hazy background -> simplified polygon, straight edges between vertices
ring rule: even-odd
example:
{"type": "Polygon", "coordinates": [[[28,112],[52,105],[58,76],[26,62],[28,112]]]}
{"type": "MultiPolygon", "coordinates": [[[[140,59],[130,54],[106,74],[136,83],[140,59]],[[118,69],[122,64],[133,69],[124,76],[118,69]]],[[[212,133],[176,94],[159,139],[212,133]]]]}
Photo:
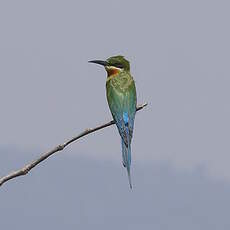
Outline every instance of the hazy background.
{"type": "Polygon", "coordinates": [[[149,106],[137,114],[132,148],[133,152],[132,174],[134,190],[130,191],[126,173],[121,163],[120,139],[115,127],[108,128],[86,137],[40,165],[27,176],[10,181],[0,188],[0,223],[2,229],[93,229],[160,229],[164,230],[229,229],[230,195],[230,120],[230,77],[230,49],[229,10],[230,4],[226,1],[49,1],[21,1],[0,1],[0,177],[37,157],[40,153],[49,149],[87,128],[95,126],[111,119],[105,96],[105,86],[106,72],[100,67],[86,62],[92,59],[104,59],[113,55],[122,54],[130,60],[132,72],[136,82],[139,103],[148,102],[149,106]]]}

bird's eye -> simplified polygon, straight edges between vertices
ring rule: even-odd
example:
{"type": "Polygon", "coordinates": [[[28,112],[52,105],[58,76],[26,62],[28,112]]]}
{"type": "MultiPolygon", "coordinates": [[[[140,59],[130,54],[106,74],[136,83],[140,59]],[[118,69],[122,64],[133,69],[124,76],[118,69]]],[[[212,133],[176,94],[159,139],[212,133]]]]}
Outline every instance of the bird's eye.
{"type": "Polygon", "coordinates": [[[123,65],[120,63],[116,63],[114,66],[121,69],[123,68],[123,65]]]}

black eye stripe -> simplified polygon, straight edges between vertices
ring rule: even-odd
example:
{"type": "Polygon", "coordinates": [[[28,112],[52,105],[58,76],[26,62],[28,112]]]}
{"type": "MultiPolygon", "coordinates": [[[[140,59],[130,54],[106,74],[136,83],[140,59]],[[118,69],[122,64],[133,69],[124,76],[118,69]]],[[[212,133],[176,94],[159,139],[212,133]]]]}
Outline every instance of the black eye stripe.
{"type": "Polygon", "coordinates": [[[119,68],[123,68],[123,65],[120,63],[116,63],[118,64],[114,64],[114,66],[119,68]]]}

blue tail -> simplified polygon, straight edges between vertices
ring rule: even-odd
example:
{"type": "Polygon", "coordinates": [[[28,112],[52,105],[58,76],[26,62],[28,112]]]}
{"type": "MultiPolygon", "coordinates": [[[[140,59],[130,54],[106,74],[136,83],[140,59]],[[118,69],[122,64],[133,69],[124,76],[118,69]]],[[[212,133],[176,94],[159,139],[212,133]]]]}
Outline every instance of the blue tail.
{"type": "Polygon", "coordinates": [[[127,129],[125,129],[128,145],[127,147],[125,143],[122,138],[121,142],[122,140],[122,153],[123,163],[124,167],[126,167],[128,175],[129,184],[131,189],[132,189],[131,177],[130,173],[131,159],[131,147],[129,137],[129,131],[128,126],[124,127],[127,129]]]}
{"type": "Polygon", "coordinates": [[[132,189],[131,177],[130,173],[131,159],[131,150],[130,145],[129,143],[128,148],[125,144],[123,140],[121,140],[122,142],[122,153],[123,163],[124,167],[126,167],[128,175],[129,184],[131,189],[132,189]]]}

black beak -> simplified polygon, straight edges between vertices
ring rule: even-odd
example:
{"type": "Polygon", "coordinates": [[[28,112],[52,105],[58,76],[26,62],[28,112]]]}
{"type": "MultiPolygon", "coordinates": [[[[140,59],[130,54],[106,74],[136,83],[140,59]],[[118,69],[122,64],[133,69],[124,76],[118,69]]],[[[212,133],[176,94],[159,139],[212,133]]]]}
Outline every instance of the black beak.
{"type": "Polygon", "coordinates": [[[89,61],[89,63],[93,63],[105,66],[109,65],[108,64],[106,61],[98,60],[91,60],[93,61],[89,61]]]}

